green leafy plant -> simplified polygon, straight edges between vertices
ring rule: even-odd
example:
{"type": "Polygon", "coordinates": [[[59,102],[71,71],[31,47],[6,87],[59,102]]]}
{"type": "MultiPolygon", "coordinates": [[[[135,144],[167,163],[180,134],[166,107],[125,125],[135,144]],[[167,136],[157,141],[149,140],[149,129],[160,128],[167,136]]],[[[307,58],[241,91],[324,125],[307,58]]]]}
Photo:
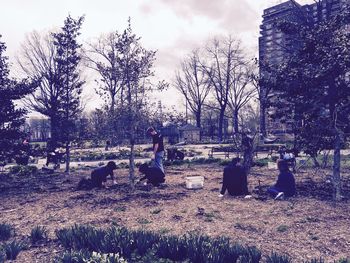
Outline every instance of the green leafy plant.
{"type": "Polygon", "coordinates": [[[34,244],[40,241],[47,239],[47,229],[45,227],[41,226],[35,226],[31,231],[30,238],[32,243],[34,244]]]}
{"type": "Polygon", "coordinates": [[[15,240],[11,241],[13,242],[6,243],[3,245],[3,249],[6,255],[6,259],[9,260],[15,260],[20,252],[25,249],[26,249],[27,246],[22,242],[18,242],[15,240]]]}
{"type": "Polygon", "coordinates": [[[290,257],[286,255],[280,255],[276,253],[272,252],[270,256],[267,256],[266,263],[291,263],[292,261],[290,257]]]}
{"type": "Polygon", "coordinates": [[[0,226],[0,241],[4,241],[9,239],[12,235],[14,232],[14,230],[11,225],[5,223],[1,223],[0,226]]]}
{"type": "Polygon", "coordinates": [[[21,176],[30,176],[36,174],[38,172],[38,168],[36,166],[28,165],[15,165],[10,168],[10,172],[12,175],[21,176]]]}
{"type": "Polygon", "coordinates": [[[286,232],[288,230],[288,226],[285,225],[281,225],[277,227],[277,231],[280,232],[286,232]]]}

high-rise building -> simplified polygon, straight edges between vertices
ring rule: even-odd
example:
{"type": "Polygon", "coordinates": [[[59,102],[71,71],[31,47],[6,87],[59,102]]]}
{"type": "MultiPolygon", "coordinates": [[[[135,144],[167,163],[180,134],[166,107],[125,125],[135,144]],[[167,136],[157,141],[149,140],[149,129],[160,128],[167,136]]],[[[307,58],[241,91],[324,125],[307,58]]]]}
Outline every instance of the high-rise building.
{"type": "MultiPolygon", "coordinates": [[[[318,22],[338,13],[342,10],[343,5],[350,3],[350,0],[321,0],[313,4],[301,5],[296,0],[290,0],[268,8],[263,11],[263,20],[260,27],[259,48],[259,59],[262,65],[277,65],[280,63],[296,50],[301,43],[289,34],[283,33],[277,25],[279,21],[286,21],[298,23],[305,22],[313,24],[318,22]]],[[[277,121],[273,121],[267,117],[266,124],[266,129],[272,133],[289,132],[288,124],[283,124],[277,121]]],[[[269,73],[264,71],[264,67],[260,67],[260,75],[264,76],[269,73]]]]}

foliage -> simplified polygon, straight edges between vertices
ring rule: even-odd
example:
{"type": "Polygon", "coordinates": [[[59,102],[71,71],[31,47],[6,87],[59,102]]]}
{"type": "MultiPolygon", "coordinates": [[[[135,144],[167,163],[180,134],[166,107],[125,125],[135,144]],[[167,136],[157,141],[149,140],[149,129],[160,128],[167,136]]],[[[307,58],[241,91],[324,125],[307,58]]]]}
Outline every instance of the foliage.
{"type": "Polygon", "coordinates": [[[60,142],[64,143],[66,150],[67,157],[66,167],[66,171],[69,171],[69,146],[72,141],[77,138],[78,134],[77,133],[76,121],[81,111],[81,107],[80,96],[82,91],[82,87],[84,83],[80,78],[79,66],[81,59],[79,52],[81,45],[77,43],[77,38],[80,34],[80,29],[85,17],[81,17],[76,20],[68,16],[64,22],[64,26],[62,27],[60,32],[52,34],[55,48],[56,50],[55,57],[55,61],[58,71],[58,77],[55,84],[60,86],[62,90],[58,99],[60,107],[59,108],[59,114],[60,142]]]}
{"type": "Polygon", "coordinates": [[[4,223],[1,223],[0,226],[0,241],[8,240],[12,235],[14,232],[14,230],[12,226],[8,224],[4,223]]]}
{"type": "Polygon", "coordinates": [[[6,243],[3,245],[3,249],[6,255],[6,259],[9,260],[15,260],[20,252],[27,247],[23,242],[18,242],[15,240],[11,241],[13,242],[6,243]]]}
{"type": "MultiPolygon", "coordinates": [[[[276,109],[275,117],[285,122],[291,122],[294,129],[297,147],[315,157],[319,151],[326,149],[334,149],[333,183],[335,191],[334,197],[339,200],[341,196],[340,171],[340,150],[345,138],[345,134],[349,131],[350,101],[349,75],[350,65],[350,33],[345,29],[350,20],[350,6],[347,6],[336,15],[327,14],[317,23],[311,25],[305,22],[298,24],[286,22],[281,23],[280,29],[300,43],[300,48],[297,48],[287,61],[281,64],[277,71],[274,92],[273,105],[276,109]]],[[[320,4],[319,8],[323,8],[320,4]]]]}
{"type": "Polygon", "coordinates": [[[286,255],[279,255],[273,252],[272,254],[267,257],[266,262],[269,263],[291,263],[292,261],[292,259],[286,255]]]}
{"type": "Polygon", "coordinates": [[[34,244],[40,241],[45,240],[46,240],[48,235],[47,233],[47,229],[43,226],[35,226],[31,231],[30,238],[32,243],[34,244]]]}
{"type": "Polygon", "coordinates": [[[36,166],[28,165],[15,165],[17,166],[12,166],[10,169],[10,173],[17,176],[29,176],[34,175],[38,172],[38,168],[36,166]]]}
{"type": "Polygon", "coordinates": [[[0,41],[0,162],[6,161],[9,158],[13,157],[16,151],[16,148],[22,143],[21,139],[26,136],[21,128],[25,121],[24,116],[27,110],[16,107],[15,103],[14,101],[22,98],[34,90],[37,86],[39,82],[35,81],[23,80],[20,82],[14,80],[9,77],[10,73],[8,62],[8,58],[4,55],[6,48],[6,44],[0,41]]]}

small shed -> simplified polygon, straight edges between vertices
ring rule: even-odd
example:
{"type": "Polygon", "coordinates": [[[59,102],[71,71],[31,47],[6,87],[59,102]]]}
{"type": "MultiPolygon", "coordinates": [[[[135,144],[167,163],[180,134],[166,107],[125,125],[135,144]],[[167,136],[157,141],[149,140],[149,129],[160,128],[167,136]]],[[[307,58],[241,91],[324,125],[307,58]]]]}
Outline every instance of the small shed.
{"type": "Polygon", "coordinates": [[[169,124],[164,127],[160,128],[160,132],[165,140],[165,142],[167,142],[170,144],[174,144],[179,142],[179,130],[177,126],[178,125],[173,124],[169,124]]]}
{"type": "Polygon", "coordinates": [[[200,133],[201,129],[191,124],[187,124],[179,128],[180,134],[180,140],[183,141],[190,142],[188,143],[199,142],[200,140],[200,133]]]}

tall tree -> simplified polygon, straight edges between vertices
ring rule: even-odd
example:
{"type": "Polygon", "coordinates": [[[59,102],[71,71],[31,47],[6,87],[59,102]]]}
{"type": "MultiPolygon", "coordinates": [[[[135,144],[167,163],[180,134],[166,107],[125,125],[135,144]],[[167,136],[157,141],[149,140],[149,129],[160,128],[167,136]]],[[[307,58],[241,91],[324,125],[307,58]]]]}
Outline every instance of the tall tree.
{"type": "Polygon", "coordinates": [[[316,24],[301,23],[301,25],[287,24],[281,25],[282,31],[286,28],[297,33],[303,44],[291,58],[289,62],[281,66],[277,79],[275,105],[277,109],[277,117],[295,121],[296,140],[304,150],[322,150],[331,145],[334,151],[333,174],[334,198],[338,200],[341,198],[340,151],[346,134],[349,130],[350,102],[350,82],[349,78],[350,66],[350,34],[348,28],[350,21],[350,8],[348,6],[337,15],[327,16],[316,24]]]}
{"type": "Polygon", "coordinates": [[[59,130],[59,123],[60,97],[62,94],[63,89],[58,80],[59,76],[57,64],[55,59],[57,51],[55,47],[52,34],[44,34],[42,35],[35,31],[28,35],[25,41],[21,46],[21,49],[17,61],[20,67],[26,76],[33,78],[40,79],[40,86],[31,94],[26,97],[24,101],[25,105],[29,107],[29,109],[33,110],[42,114],[50,119],[50,126],[51,140],[56,144],[59,138],[60,131],[59,130]]]}
{"type": "Polygon", "coordinates": [[[59,98],[60,108],[60,117],[61,139],[65,146],[67,159],[66,166],[66,172],[69,173],[70,155],[70,144],[76,136],[76,130],[75,121],[81,111],[80,97],[84,81],[81,80],[79,66],[81,58],[80,50],[81,46],[77,41],[77,39],[80,34],[80,29],[85,17],[81,17],[76,20],[69,16],[64,20],[64,25],[59,33],[53,33],[54,43],[56,50],[55,62],[57,63],[58,75],[59,77],[56,84],[63,88],[59,98]]]}
{"type": "Polygon", "coordinates": [[[232,77],[232,85],[229,91],[229,100],[228,104],[232,111],[233,117],[233,122],[234,132],[237,133],[239,132],[239,117],[241,109],[248,104],[251,100],[256,95],[256,91],[251,84],[253,80],[251,72],[252,72],[252,66],[245,62],[242,62],[242,64],[234,67],[231,73],[232,77]]]}
{"type": "Polygon", "coordinates": [[[5,43],[0,41],[0,157],[3,161],[14,153],[17,142],[24,134],[21,128],[24,124],[25,119],[24,116],[26,110],[16,107],[15,101],[21,99],[26,95],[34,90],[38,84],[34,81],[30,83],[27,79],[20,82],[15,81],[9,77],[9,71],[8,58],[4,54],[6,47],[5,43]]]}
{"type": "Polygon", "coordinates": [[[125,91],[125,103],[123,106],[122,110],[128,118],[128,120],[125,124],[126,131],[128,135],[131,151],[129,162],[129,173],[131,185],[134,188],[134,168],[135,170],[134,156],[135,134],[138,128],[140,117],[145,109],[147,101],[147,94],[151,89],[149,78],[153,75],[152,68],[155,57],[155,51],[151,51],[147,50],[141,46],[140,39],[132,31],[129,18],[129,24],[127,29],[122,34],[118,35],[118,40],[116,45],[116,49],[119,55],[118,58],[118,63],[123,81],[123,87],[125,91]]]}
{"type": "Polygon", "coordinates": [[[242,63],[242,50],[240,46],[240,42],[231,36],[223,39],[214,39],[208,44],[207,51],[208,58],[207,62],[202,64],[203,67],[213,88],[213,92],[219,107],[219,122],[218,133],[219,141],[222,141],[223,137],[223,126],[225,113],[229,100],[229,91],[233,88],[234,82],[234,78],[232,74],[242,63]]]}
{"type": "Polygon", "coordinates": [[[121,70],[118,58],[119,54],[116,47],[119,36],[118,32],[113,32],[106,35],[101,35],[94,43],[90,43],[85,51],[85,56],[84,56],[87,66],[99,74],[99,79],[95,81],[99,87],[95,89],[97,94],[104,99],[104,106],[109,120],[108,133],[108,137],[111,139],[113,146],[116,142],[117,138],[120,138],[119,129],[119,122],[117,117],[116,119],[116,111],[119,106],[123,107],[125,95],[121,70]]]}
{"type": "Polygon", "coordinates": [[[203,110],[203,106],[206,99],[210,91],[211,86],[206,73],[203,69],[199,60],[199,56],[198,51],[193,51],[186,59],[182,61],[181,66],[181,70],[176,72],[175,81],[174,85],[181,93],[185,98],[187,104],[194,115],[196,120],[196,126],[201,129],[201,115],[203,110]]]}

